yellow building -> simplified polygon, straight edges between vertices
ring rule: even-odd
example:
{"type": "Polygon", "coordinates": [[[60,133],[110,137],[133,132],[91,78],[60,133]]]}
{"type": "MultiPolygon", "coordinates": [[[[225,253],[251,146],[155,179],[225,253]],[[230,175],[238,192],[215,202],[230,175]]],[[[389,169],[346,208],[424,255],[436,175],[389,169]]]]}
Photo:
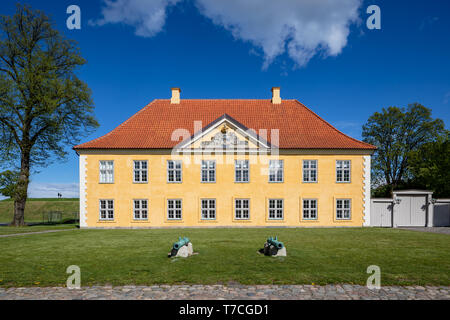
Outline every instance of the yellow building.
{"type": "Polygon", "coordinates": [[[357,226],[370,225],[370,158],[376,147],[344,135],[298,101],[281,99],[279,88],[272,88],[272,100],[200,100],[180,99],[180,89],[172,88],[172,99],[153,101],[111,132],[99,138],[74,147],[80,159],[80,227],[116,228],[121,227],[226,227],[283,226],[295,227],[308,226],[357,226]]]}

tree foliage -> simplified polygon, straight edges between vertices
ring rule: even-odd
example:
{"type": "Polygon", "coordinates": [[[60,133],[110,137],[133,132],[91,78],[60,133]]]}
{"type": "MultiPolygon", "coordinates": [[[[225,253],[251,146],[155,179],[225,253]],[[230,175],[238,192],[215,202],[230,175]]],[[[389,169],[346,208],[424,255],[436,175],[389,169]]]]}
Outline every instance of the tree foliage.
{"type": "Polygon", "coordinates": [[[445,131],[443,121],[439,119],[433,119],[431,116],[431,110],[420,104],[415,103],[408,105],[407,109],[395,107],[383,108],[382,112],[377,112],[372,115],[363,127],[363,141],[374,145],[378,148],[372,159],[372,179],[374,186],[386,185],[390,186],[391,191],[395,188],[411,178],[411,173],[408,169],[408,161],[410,153],[417,150],[423,145],[437,140],[445,131]]]}
{"type": "Polygon", "coordinates": [[[22,225],[31,167],[46,166],[53,160],[66,157],[66,144],[72,145],[78,142],[80,137],[91,132],[98,124],[93,115],[93,105],[89,88],[74,72],[86,62],[81,56],[75,42],[64,38],[53,26],[48,17],[42,12],[33,10],[27,6],[18,5],[16,13],[12,16],[0,16],[0,156],[5,160],[13,161],[20,169],[15,196],[15,225],[22,225]]]}
{"type": "Polygon", "coordinates": [[[439,139],[435,142],[427,143],[421,146],[418,150],[411,153],[408,162],[409,169],[413,177],[412,182],[413,184],[434,192],[433,197],[450,197],[450,140],[448,136],[439,139]]]}
{"type": "Polygon", "coordinates": [[[19,172],[15,171],[7,170],[0,173],[0,194],[1,194],[6,197],[14,197],[16,187],[19,177],[19,172]]]}

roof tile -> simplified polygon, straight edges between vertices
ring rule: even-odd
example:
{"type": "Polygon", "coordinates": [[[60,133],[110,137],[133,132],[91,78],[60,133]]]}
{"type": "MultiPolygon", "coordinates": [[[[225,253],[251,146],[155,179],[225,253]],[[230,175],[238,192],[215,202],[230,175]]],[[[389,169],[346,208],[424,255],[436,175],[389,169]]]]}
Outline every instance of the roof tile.
{"type": "Polygon", "coordinates": [[[273,105],[270,100],[200,100],[182,99],[179,105],[170,104],[170,100],[162,100],[158,99],[153,101],[127,120],[106,135],[74,147],[75,150],[90,149],[161,149],[172,148],[180,142],[171,140],[173,131],[177,129],[185,129],[194,134],[194,121],[202,121],[202,128],[223,115],[227,114],[248,128],[256,130],[267,129],[268,133],[267,139],[270,143],[270,129],[279,129],[279,149],[357,149],[374,150],[376,147],[352,138],[339,131],[297,100],[283,100],[281,105],[273,105]]]}

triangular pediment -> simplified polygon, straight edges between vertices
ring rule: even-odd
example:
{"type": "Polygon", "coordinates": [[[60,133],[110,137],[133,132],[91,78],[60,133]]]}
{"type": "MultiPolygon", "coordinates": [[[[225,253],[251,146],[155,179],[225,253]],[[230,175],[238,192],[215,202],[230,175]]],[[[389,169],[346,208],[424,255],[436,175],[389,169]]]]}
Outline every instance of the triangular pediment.
{"type": "Polygon", "coordinates": [[[188,139],[185,140],[178,144],[175,149],[180,152],[192,151],[225,152],[253,152],[266,151],[270,148],[270,144],[262,137],[256,134],[254,130],[249,129],[228,115],[225,114],[204,127],[188,139]]]}

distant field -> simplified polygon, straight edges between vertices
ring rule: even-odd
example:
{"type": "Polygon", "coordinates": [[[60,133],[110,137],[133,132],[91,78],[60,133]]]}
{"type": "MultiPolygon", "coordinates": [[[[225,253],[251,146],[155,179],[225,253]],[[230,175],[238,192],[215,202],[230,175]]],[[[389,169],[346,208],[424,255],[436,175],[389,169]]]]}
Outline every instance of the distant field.
{"type": "MultiPolygon", "coordinates": [[[[25,222],[41,222],[43,218],[43,213],[51,211],[61,211],[63,215],[63,219],[68,218],[72,218],[74,212],[79,212],[79,199],[75,198],[60,199],[54,198],[42,199],[32,198],[27,201],[25,212],[25,222]]],[[[14,202],[8,199],[0,201],[0,223],[4,223],[12,221],[14,209],[14,202]]]]}

